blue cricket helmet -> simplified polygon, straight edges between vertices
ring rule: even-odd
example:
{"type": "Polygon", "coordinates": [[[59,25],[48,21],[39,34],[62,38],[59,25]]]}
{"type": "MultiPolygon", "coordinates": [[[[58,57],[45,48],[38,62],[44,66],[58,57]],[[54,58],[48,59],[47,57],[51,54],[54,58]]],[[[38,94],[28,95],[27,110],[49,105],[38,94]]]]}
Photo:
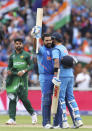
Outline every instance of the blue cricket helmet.
{"type": "Polygon", "coordinates": [[[64,68],[72,68],[76,63],[77,65],[77,62],[79,61],[75,60],[76,59],[71,56],[67,55],[65,56],[61,59],[61,64],[62,64],[64,68]]]}

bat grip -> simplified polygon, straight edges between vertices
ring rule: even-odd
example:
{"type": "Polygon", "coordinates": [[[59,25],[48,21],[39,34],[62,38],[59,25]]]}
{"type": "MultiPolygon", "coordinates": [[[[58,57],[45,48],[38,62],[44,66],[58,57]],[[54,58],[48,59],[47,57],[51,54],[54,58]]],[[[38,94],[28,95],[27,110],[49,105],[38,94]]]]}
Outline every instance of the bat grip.
{"type": "Polygon", "coordinates": [[[38,53],[38,49],[39,43],[39,38],[36,38],[37,42],[36,43],[36,55],[38,53]]]}
{"type": "Polygon", "coordinates": [[[57,78],[58,79],[59,79],[60,69],[58,69],[57,78]]]}

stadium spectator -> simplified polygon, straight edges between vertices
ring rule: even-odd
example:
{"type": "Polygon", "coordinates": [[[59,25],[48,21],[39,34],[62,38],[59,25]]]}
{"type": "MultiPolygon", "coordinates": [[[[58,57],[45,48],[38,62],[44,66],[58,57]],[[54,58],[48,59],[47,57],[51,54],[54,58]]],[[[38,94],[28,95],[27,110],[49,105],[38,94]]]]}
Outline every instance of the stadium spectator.
{"type": "Polygon", "coordinates": [[[86,68],[84,66],[82,69],[82,72],[78,74],[77,74],[75,82],[76,82],[78,89],[83,90],[89,89],[90,82],[91,78],[86,68]]]}
{"type": "Polygon", "coordinates": [[[87,68],[91,78],[90,83],[90,87],[92,87],[92,60],[90,63],[86,65],[86,69],[87,68]]]}
{"type": "Polygon", "coordinates": [[[77,66],[74,67],[74,75],[76,79],[77,74],[81,73],[82,69],[82,65],[83,64],[79,63],[75,65],[77,66]]]}

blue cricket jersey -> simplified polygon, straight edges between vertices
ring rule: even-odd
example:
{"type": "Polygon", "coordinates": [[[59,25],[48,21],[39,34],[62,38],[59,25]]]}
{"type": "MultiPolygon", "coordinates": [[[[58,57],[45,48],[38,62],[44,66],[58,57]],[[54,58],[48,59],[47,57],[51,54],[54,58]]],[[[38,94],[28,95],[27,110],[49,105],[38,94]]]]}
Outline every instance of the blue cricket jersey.
{"type": "Polygon", "coordinates": [[[60,77],[74,77],[73,73],[73,69],[71,68],[64,68],[61,63],[61,60],[63,56],[68,55],[68,52],[65,46],[61,45],[56,45],[53,49],[52,53],[52,57],[53,59],[58,58],[60,62],[60,77]]]}
{"type": "Polygon", "coordinates": [[[37,58],[39,73],[39,80],[42,81],[43,81],[47,79],[47,80],[52,79],[52,77],[54,73],[54,63],[52,57],[52,49],[51,48],[47,48],[43,45],[44,46],[41,46],[38,55],[37,53],[37,58]]]}

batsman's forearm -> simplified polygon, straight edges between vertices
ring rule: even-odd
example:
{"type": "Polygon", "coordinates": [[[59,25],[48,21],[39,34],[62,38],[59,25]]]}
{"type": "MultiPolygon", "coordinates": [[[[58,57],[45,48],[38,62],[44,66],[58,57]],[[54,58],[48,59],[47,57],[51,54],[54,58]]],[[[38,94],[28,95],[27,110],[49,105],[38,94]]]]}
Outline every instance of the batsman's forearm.
{"type": "Polygon", "coordinates": [[[54,74],[56,77],[58,72],[59,66],[59,59],[54,59],[54,74]]]}
{"type": "Polygon", "coordinates": [[[34,39],[33,37],[33,47],[35,51],[36,49],[36,42],[37,42],[35,37],[34,39]]]}

